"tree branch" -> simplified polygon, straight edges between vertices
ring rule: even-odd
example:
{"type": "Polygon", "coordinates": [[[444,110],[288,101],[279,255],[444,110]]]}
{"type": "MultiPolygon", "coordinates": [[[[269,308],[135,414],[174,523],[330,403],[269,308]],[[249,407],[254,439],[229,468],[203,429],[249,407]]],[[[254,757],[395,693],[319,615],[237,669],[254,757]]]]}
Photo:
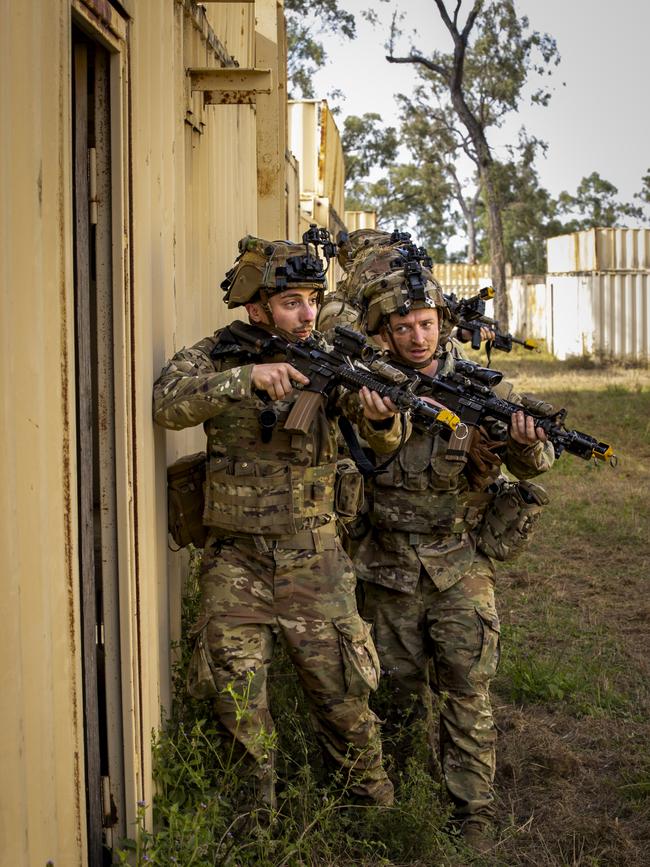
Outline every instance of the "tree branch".
{"type": "Polygon", "coordinates": [[[385,58],[389,63],[402,63],[421,64],[431,71],[436,73],[448,80],[449,75],[449,71],[441,65],[429,60],[421,55],[412,53],[406,57],[395,57],[392,55],[386,55],[385,58]]]}

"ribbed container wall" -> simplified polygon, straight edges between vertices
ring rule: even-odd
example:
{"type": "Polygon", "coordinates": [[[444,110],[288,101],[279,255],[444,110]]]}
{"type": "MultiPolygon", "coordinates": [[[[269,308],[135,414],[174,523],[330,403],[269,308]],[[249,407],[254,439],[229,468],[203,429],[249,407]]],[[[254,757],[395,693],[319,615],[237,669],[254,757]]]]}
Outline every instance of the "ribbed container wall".
{"type": "Polygon", "coordinates": [[[595,228],[547,239],[547,273],[575,273],[601,271],[650,270],[650,228],[595,228]]]}
{"type": "Polygon", "coordinates": [[[236,252],[238,238],[257,231],[256,117],[251,105],[203,106],[201,95],[190,92],[187,68],[221,65],[233,54],[243,67],[253,65],[254,11],[252,4],[210,4],[207,15],[224,30],[221,48],[202,7],[189,0],[127,0],[117,8],[102,0],[36,0],[30,3],[7,4],[0,33],[0,238],[3,450],[0,459],[4,516],[0,532],[4,555],[2,654],[4,659],[0,719],[0,866],[27,867],[47,864],[84,867],[87,863],[84,724],[77,484],[76,368],[72,142],[74,107],[71,101],[73,18],[94,45],[106,46],[110,57],[111,94],[112,234],[114,334],[110,345],[115,367],[116,487],[118,522],[119,625],[121,717],[112,721],[122,733],[124,812],[120,807],[121,830],[132,833],[138,801],[152,802],[151,732],[160,725],[161,705],[169,705],[170,639],[178,636],[180,588],[184,556],[167,549],[165,467],[176,456],[205,446],[201,430],[169,435],[152,425],[150,389],[164,362],[175,350],[213,332],[228,320],[219,285],[236,252]],[[118,36],[108,33],[107,21],[120,21],[118,36]]]}
{"type": "Polygon", "coordinates": [[[550,337],[547,313],[549,308],[548,289],[543,276],[524,275],[526,276],[513,276],[509,284],[510,314],[509,330],[514,335],[521,338],[535,338],[546,342],[550,347],[550,337]]]}
{"type": "Polygon", "coordinates": [[[561,359],[572,355],[595,354],[602,357],[624,360],[647,361],[650,356],[648,337],[650,329],[649,299],[650,259],[650,228],[604,228],[584,231],[549,239],[547,243],[548,272],[546,282],[550,292],[547,320],[554,354],[561,359]]]}
{"type": "Polygon", "coordinates": [[[0,536],[3,554],[0,647],[2,658],[0,717],[0,863],[5,867],[32,867],[53,859],[56,864],[84,865],[83,723],[79,642],[79,579],[74,552],[76,539],[73,515],[76,509],[74,438],[74,399],[68,386],[74,374],[74,356],[70,356],[73,320],[70,189],[70,23],[68,3],[54,1],[3,5],[0,33],[0,271],[0,326],[3,360],[0,372],[3,440],[0,458],[2,513],[0,536]]]}
{"type": "Polygon", "coordinates": [[[552,352],[560,359],[588,354],[614,359],[643,361],[650,357],[650,307],[648,299],[650,288],[650,274],[646,272],[605,273],[574,275],[547,275],[552,299],[552,352]]]}
{"type": "Polygon", "coordinates": [[[344,217],[344,221],[347,227],[348,232],[351,232],[362,229],[376,229],[376,212],[372,211],[345,211],[344,217]]]}

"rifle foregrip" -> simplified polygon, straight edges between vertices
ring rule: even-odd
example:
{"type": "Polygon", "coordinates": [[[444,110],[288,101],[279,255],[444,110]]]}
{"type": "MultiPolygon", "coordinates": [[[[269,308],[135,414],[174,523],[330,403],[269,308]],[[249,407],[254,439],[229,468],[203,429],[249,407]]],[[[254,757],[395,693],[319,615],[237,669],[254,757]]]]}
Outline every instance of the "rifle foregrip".
{"type": "Polygon", "coordinates": [[[284,425],[285,431],[307,434],[320,407],[324,405],[324,397],[318,392],[303,390],[295,402],[284,425]]]}

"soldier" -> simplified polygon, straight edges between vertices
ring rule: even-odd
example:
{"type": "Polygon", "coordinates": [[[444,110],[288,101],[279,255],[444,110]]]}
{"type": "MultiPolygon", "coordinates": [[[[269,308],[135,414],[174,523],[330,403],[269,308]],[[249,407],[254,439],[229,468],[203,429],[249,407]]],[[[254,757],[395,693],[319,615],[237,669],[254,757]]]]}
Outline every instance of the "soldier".
{"type": "MultiPolygon", "coordinates": [[[[531,418],[520,412],[513,414],[509,428],[497,422],[466,435],[414,431],[394,461],[376,477],[369,501],[371,530],[353,557],[362,592],[362,615],[371,622],[391,705],[387,715],[387,731],[405,726],[411,731],[419,719],[425,724],[430,714],[432,689],[445,696],[440,708],[440,751],[444,781],[453,806],[455,822],[466,842],[481,851],[489,847],[494,806],[495,730],[489,696],[489,684],[496,671],[499,655],[499,622],[495,605],[493,563],[477,546],[477,528],[493,495],[486,488],[498,478],[502,462],[519,479],[531,478],[551,467],[554,453],[541,428],[535,429],[531,418]]],[[[456,362],[448,338],[452,325],[441,289],[413,251],[406,248],[402,254],[377,252],[366,258],[367,278],[361,291],[364,331],[379,338],[395,364],[431,375],[450,371],[456,362]]]]}
{"type": "MultiPolygon", "coordinates": [[[[321,407],[308,434],[288,432],[283,426],[296,397],[293,384],[308,385],[308,379],[285,360],[256,359],[242,353],[228,327],[179,352],[167,363],[154,387],[154,419],[172,431],[203,423],[207,436],[208,459],[204,519],[209,531],[203,555],[201,580],[202,614],[194,629],[208,653],[208,673],[219,721],[243,748],[257,801],[274,806],[273,751],[266,736],[274,730],[267,702],[267,675],[277,638],[283,639],[306,696],[316,735],[331,766],[341,769],[353,795],[367,803],[392,804],[393,788],[383,769],[377,719],[368,706],[369,692],[378,686],[378,661],[369,628],[356,611],[354,572],[335,532],[336,438],[333,420],[342,407],[358,424],[369,444],[380,453],[392,451],[400,440],[402,423],[390,402],[365,389],[333,406],[321,407]]],[[[285,241],[269,242],[248,236],[239,243],[240,255],[222,284],[229,307],[245,306],[249,322],[294,341],[310,336],[326,283],[324,264],[308,240],[305,247],[285,241]]]]}

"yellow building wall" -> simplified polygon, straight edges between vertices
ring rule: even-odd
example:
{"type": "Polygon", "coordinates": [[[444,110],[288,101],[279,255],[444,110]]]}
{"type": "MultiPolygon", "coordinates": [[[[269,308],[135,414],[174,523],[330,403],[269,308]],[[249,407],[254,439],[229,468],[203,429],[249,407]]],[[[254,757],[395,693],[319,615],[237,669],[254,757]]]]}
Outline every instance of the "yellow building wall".
{"type": "MultiPolygon", "coordinates": [[[[2,702],[0,712],[0,866],[31,867],[51,862],[68,867],[88,864],[86,821],[77,501],[72,164],[71,41],[73,19],[108,48],[114,100],[111,137],[113,176],[113,271],[115,396],[120,649],[125,812],[119,828],[131,833],[138,800],[151,804],[151,731],[160,725],[160,706],[169,704],[169,641],[177,632],[184,555],[167,550],[165,468],[176,456],[204,445],[200,430],[171,435],[154,427],[151,417],[151,386],[166,358],[229,320],[218,289],[241,236],[258,231],[257,159],[260,131],[256,105],[206,105],[190,88],[186,68],[219,66],[232,54],[244,68],[255,65],[255,10],[264,12],[267,22],[283,11],[274,0],[260,0],[255,4],[207,4],[207,11],[190,0],[124,0],[124,17],[102,0],[36,0],[6,5],[0,35],[0,239],[3,447],[0,458],[4,515],[0,530],[3,552],[2,702]]],[[[282,226],[298,226],[296,165],[281,161],[287,178],[275,217],[282,226]]]]}

